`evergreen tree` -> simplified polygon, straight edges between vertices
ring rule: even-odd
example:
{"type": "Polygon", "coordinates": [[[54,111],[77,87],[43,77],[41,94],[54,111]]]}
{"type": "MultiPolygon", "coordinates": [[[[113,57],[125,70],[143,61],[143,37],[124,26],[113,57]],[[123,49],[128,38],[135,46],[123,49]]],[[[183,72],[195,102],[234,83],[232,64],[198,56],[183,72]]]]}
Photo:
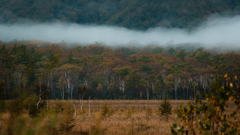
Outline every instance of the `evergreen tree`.
{"type": "Polygon", "coordinates": [[[5,101],[4,103],[5,97],[5,81],[2,81],[0,84],[0,114],[4,111],[5,107],[5,101]]]}
{"type": "Polygon", "coordinates": [[[114,97],[112,98],[116,99],[116,90],[114,84],[115,83],[110,83],[107,89],[108,92],[112,94],[113,94],[114,97]]]}
{"type": "Polygon", "coordinates": [[[5,90],[5,84],[6,86],[5,81],[2,81],[0,84],[0,100],[4,100],[5,98],[5,93],[6,95],[5,90]]]}
{"type": "Polygon", "coordinates": [[[78,93],[79,99],[83,98],[85,92],[87,88],[85,84],[80,84],[78,88],[78,93]]]}
{"type": "Polygon", "coordinates": [[[103,117],[104,118],[110,113],[110,109],[108,105],[108,103],[104,103],[103,107],[102,105],[101,108],[101,114],[103,117]]]}
{"type": "Polygon", "coordinates": [[[166,117],[166,121],[168,121],[169,115],[170,115],[172,111],[172,107],[171,103],[168,99],[168,96],[166,92],[165,91],[164,99],[160,105],[159,111],[160,110],[161,111],[161,115],[164,115],[166,117]]]}
{"type": "Polygon", "coordinates": [[[186,56],[187,56],[188,53],[185,52],[185,49],[181,50],[180,50],[176,56],[183,61],[184,61],[186,56]]]}
{"type": "Polygon", "coordinates": [[[157,95],[160,99],[161,97],[162,89],[163,81],[161,81],[158,79],[157,79],[154,86],[154,94],[156,94],[156,97],[157,95]]]}
{"type": "Polygon", "coordinates": [[[138,90],[137,88],[139,88],[138,86],[140,85],[141,81],[141,75],[137,73],[137,70],[132,70],[128,76],[128,78],[126,84],[126,85],[128,96],[132,97],[135,96],[135,95],[138,90]]]}
{"type": "Polygon", "coordinates": [[[176,50],[172,47],[168,49],[167,52],[168,54],[175,55],[177,54],[176,50]]]}
{"type": "Polygon", "coordinates": [[[68,56],[68,58],[67,62],[72,64],[73,62],[73,55],[71,51],[68,56]]]}

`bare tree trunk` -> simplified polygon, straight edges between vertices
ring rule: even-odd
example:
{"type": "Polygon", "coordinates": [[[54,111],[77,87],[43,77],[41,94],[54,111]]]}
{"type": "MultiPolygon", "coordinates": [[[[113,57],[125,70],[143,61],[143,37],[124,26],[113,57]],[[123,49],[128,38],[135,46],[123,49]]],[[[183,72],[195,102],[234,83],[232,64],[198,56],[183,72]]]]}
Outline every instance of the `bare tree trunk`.
{"type": "Polygon", "coordinates": [[[125,83],[124,79],[120,79],[119,77],[119,87],[120,91],[122,91],[124,95],[125,89],[125,83]]]}
{"type": "Polygon", "coordinates": [[[140,91],[140,99],[142,99],[142,91],[140,91]]]}
{"type": "Polygon", "coordinates": [[[63,101],[64,99],[64,84],[62,88],[63,89],[62,96],[63,101]]]}
{"type": "Polygon", "coordinates": [[[80,96],[80,100],[81,112],[82,112],[83,103],[85,102],[83,102],[84,94],[83,92],[82,98],[82,100],[80,96]]]}
{"type": "Polygon", "coordinates": [[[39,91],[41,95],[41,82],[39,80],[40,91],[39,91]]]}
{"type": "Polygon", "coordinates": [[[195,86],[194,88],[193,99],[195,99],[195,86]]]}
{"type": "Polygon", "coordinates": [[[74,101],[73,104],[75,112],[74,113],[74,117],[76,117],[76,106],[74,101]]]}
{"type": "Polygon", "coordinates": [[[152,83],[152,88],[153,98],[154,100],[154,83],[152,83]]]}
{"type": "Polygon", "coordinates": [[[56,95],[55,97],[55,93],[54,92],[54,96],[56,99],[57,101],[56,95]]]}
{"type": "Polygon", "coordinates": [[[81,109],[81,113],[82,112],[81,99],[81,94],[79,94],[79,101],[80,105],[79,103],[81,109]]]}
{"type": "Polygon", "coordinates": [[[41,100],[41,97],[39,97],[39,100],[37,104],[37,110],[39,105],[39,104],[41,100]]]}
{"type": "Polygon", "coordinates": [[[71,87],[71,101],[72,99],[73,87],[71,87]]]}
{"type": "Polygon", "coordinates": [[[48,111],[48,98],[47,100],[47,113],[48,111]]]}
{"type": "Polygon", "coordinates": [[[149,89],[147,88],[146,90],[147,100],[149,100],[149,89]]]}
{"type": "Polygon", "coordinates": [[[125,81],[123,79],[123,86],[122,84],[123,91],[123,95],[125,91],[125,81]]]}
{"type": "Polygon", "coordinates": [[[180,78],[179,80],[176,76],[175,78],[175,85],[174,83],[175,91],[175,98],[177,101],[177,92],[178,84],[180,80],[180,78]]]}
{"type": "Polygon", "coordinates": [[[90,116],[90,95],[89,98],[89,111],[88,116],[90,116]]]}

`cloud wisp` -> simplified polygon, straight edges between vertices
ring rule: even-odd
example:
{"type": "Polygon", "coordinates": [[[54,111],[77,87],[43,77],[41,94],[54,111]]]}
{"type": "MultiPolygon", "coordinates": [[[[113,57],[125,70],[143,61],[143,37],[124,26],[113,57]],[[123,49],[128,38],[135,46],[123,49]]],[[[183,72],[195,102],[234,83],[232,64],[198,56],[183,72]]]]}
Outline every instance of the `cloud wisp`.
{"type": "Polygon", "coordinates": [[[196,43],[201,44],[208,47],[219,45],[225,46],[230,45],[240,47],[240,16],[236,16],[232,17],[225,17],[210,19],[202,24],[201,26],[190,32],[184,29],[170,28],[169,29],[160,27],[154,28],[149,29],[145,31],[130,30],[122,27],[109,26],[103,25],[104,26],[90,25],[68,24],[44,23],[39,23],[35,24],[33,23],[11,24],[0,24],[0,40],[7,42],[14,40],[12,39],[27,40],[33,40],[35,39],[52,42],[60,42],[64,40],[65,42],[74,43],[90,44],[96,42],[101,42],[107,45],[128,45],[133,42],[135,42],[141,45],[153,44],[165,45],[169,43],[173,44],[196,43]]]}

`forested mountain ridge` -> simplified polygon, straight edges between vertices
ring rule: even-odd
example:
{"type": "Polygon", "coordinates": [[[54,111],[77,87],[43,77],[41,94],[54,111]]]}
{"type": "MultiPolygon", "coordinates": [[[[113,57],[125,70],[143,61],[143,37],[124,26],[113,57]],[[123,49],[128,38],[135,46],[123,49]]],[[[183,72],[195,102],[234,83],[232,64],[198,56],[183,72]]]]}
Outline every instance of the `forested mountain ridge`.
{"type": "Polygon", "coordinates": [[[201,22],[208,16],[212,14],[219,13],[227,12],[231,11],[235,14],[239,14],[238,12],[240,9],[240,0],[168,0],[169,1],[164,0],[0,0],[0,23],[9,23],[18,21],[23,19],[27,19],[35,22],[72,22],[80,24],[105,24],[124,27],[135,29],[147,29],[152,27],[156,27],[160,26],[165,27],[170,27],[187,28],[197,26],[201,22]]]}

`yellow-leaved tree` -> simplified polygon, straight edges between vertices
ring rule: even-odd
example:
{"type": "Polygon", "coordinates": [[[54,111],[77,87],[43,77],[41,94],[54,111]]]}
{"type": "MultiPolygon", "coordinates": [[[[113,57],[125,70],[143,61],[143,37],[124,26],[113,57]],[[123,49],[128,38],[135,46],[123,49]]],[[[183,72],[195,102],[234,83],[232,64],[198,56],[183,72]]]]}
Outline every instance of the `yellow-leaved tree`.
{"type": "Polygon", "coordinates": [[[239,88],[237,81],[237,77],[230,76],[226,74],[224,77],[216,78],[212,79],[216,80],[212,85],[213,89],[212,93],[210,90],[208,94],[204,94],[206,101],[203,101],[196,97],[195,102],[189,102],[188,106],[181,106],[178,110],[177,116],[181,121],[181,125],[173,124],[171,131],[173,135],[182,134],[207,134],[215,135],[222,134],[235,135],[240,134],[240,94],[236,92],[239,88]]]}

